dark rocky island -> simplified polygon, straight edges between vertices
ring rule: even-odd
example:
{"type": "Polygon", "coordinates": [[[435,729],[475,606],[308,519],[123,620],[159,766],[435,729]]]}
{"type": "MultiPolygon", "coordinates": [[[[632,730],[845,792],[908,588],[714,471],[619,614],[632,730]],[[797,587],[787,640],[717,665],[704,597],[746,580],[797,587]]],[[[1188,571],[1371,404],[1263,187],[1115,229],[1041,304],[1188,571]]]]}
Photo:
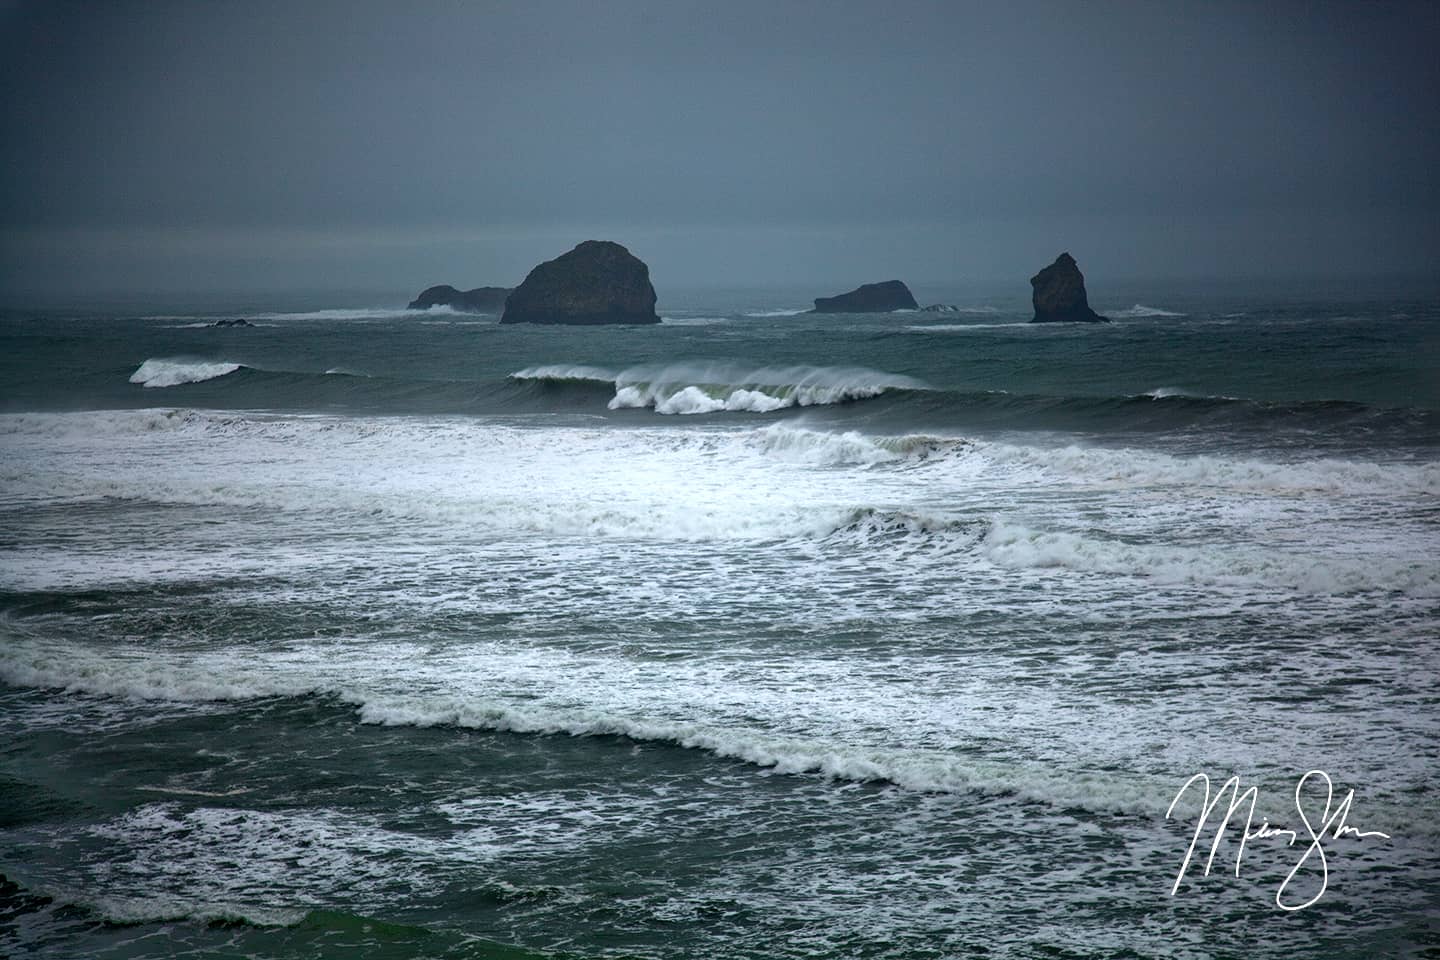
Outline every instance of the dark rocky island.
{"type": "Polygon", "coordinates": [[[1108,318],[1097,314],[1090,308],[1082,274],[1072,256],[1066,251],[1031,279],[1034,316],[1031,322],[1108,322],[1108,318]]]}
{"type": "Polygon", "coordinates": [[[918,305],[907,286],[898,279],[879,283],[865,284],[852,291],[832,297],[822,297],[814,299],[814,313],[877,313],[918,309],[918,305]]]}
{"type": "Polygon", "coordinates": [[[508,298],[501,323],[586,324],[652,324],[661,322],[655,311],[656,294],[650,280],[648,266],[620,244],[609,241],[585,241],[559,257],[536,266],[508,298]]]}
{"type": "Polygon", "coordinates": [[[493,287],[483,287],[461,292],[450,285],[438,285],[426,289],[414,300],[409,303],[407,309],[424,310],[436,306],[447,306],[459,312],[472,313],[497,313],[503,310],[507,298],[511,292],[511,288],[493,287]]]}

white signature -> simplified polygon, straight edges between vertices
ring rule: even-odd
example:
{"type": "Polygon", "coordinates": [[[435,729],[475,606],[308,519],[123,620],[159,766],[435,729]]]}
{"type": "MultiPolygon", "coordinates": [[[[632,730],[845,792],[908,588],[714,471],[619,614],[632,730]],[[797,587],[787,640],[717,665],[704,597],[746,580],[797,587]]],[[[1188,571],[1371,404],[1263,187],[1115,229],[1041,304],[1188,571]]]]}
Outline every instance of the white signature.
{"type": "MultiPolygon", "coordinates": [[[[1328,774],[1319,770],[1309,770],[1298,780],[1295,790],[1295,807],[1309,837],[1309,845],[1276,891],[1275,903],[1281,910],[1298,911],[1310,906],[1320,899],[1328,887],[1329,875],[1324,843],[1327,838],[1337,840],[1348,835],[1357,839],[1376,838],[1390,839],[1390,835],[1377,831],[1362,831],[1347,824],[1355,790],[1348,791],[1333,811],[1334,787],[1328,774]],[[1321,880],[1318,891],[1305,902],[1287,902],[1286,893],[1299,871],[1313,857],[1317,857],[1321,880]],[[1324,804],[1318,820],[1314,822],[1307,816],[1302,793],[1310,780],[1322,780],[1324,787],[1324,804]]],[[[1209,876],[1219,847],[1233,816],[1248,805],[1235,859],[1234,874],[1239,877],[1246,841],[1286,837],[1288,846],[1294,846],[1300,835],[1298,831],[1272,826],[1264,819],[1258,828],[1252,829],[1258,792],[1256,785],[1241,791],[1239,776],[1232,776],[1221,785],[1212,800],[1210,778],[1202,772],[1192,777],[1182,786],[1167,810],[1166,819],[1171,818],[1178,803],[1197,782],[1203,784],[1204,796],[1192,838],[1171,891],[1175,895],[1191,864],[1196,847],[1208,822],[1228,790],[1231,797],[1224,816],[1215,827],[1215,833],[1203,874],[1209,876]]]]}

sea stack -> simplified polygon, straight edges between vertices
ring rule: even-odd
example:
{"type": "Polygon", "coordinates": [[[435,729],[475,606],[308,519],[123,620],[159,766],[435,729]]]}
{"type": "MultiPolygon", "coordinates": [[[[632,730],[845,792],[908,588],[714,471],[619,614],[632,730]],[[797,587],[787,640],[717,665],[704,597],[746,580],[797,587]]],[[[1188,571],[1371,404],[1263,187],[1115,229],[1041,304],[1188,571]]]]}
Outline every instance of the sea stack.
{"type": "Polygon", "coordinates": [[[447,306],[457,311],[469,313],[496,313],[503,309],[511,288],[497,287],[484,287],[461,291],[449,285],[437,285],[426,289],[414,300],[409,303],[407,309],[425,310],[435,306],[447,306]]]}
{"type": "Polygon", "coordinates": [[[500,323],[527,323],[591,325],[598,324],[653,324],[661,322],[655,311],[656,294],[650,280],[648,266],[620,244],[609,241],[585,241],[556,259],[539,264],[510,295],[500,323]]]}
{"type": "Polygon", "coordinates": [[[918,305],[907,286],[898,279],[877,283],[865,284],[850,292],[831,297],[822,297],[814,299],[814,313],[877,313],[918,309],[918,305]]]}
{"type": "Polygon", "coordinates": [[[1066,252],[1030,279],[1034,314],[1032,322],[1108,322],[1108,318],[1097,314],[1090,308],[1082,274],[1072,256],[1066,252]]]}

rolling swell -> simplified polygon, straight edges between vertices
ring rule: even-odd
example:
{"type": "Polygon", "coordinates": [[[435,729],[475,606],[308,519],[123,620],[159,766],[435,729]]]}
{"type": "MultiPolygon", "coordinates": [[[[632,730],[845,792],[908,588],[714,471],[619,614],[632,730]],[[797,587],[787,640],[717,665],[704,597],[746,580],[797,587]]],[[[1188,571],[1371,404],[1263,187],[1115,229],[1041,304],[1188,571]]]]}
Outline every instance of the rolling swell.
{"type": "Polygon", "coordinates": [[[1347,400],[1275,400],[1228,396],[1196,396],[1174,387],[1158,386],[1142,392],[1110,395],[1065,395],[936,387],[909,376],[865,368],[806,365],[759,367],[730,363],[687,363],[610,369],[591,365],[559,364],[526,367],[500,380],[407,378],[347,367],[310,371],[264,369],[234,360],[152,357],[128,374],[129,404],[149,404],[157,393],[188,405],[238,409],[298,410],[319,407],[369,413],[422,414],[513,414],[561,412],[596,415],[630,410],[662,415],[807,413],[832,422],[851,420],[869,430],[908,433],[939,429],[1060,430],[1114,433],[1158,433],[1196,431],[1318,446],[1376,444],[1415,448],[1440,447],[1440,411],[1419,407],[1388,407],[1347,400]]]}

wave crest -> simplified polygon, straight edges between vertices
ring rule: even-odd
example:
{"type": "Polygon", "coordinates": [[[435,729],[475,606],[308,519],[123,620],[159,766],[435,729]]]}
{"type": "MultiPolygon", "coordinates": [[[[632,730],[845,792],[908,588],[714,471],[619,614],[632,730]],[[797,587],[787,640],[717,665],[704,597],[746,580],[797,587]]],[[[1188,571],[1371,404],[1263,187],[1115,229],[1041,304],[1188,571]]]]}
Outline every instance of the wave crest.
{"type": "Polygon", "coordinates": [[[956,438],[944,438],[921,434],[910,434],[894,436],[862,434],[854,430],[838,433],[802,428],[777,422],[754,433],[754,442],[763,453],[787,461],[816,466],[874,465],[904,461],[923,461],[944,451],[952,451],[968,446],[970,441],[956,438]]]}
{"type": "Polygon", "coordinates": [[[792,366],[751,368],[732,364],[679,364],[632,367],[617,373],[597,366],[557,364],[530,367],[508,375],[511,380],[556,384],[579,383],[610,383],[616,390],[607,405],[610,410],[650,408],[663,415],[687,415],[726,412],[767,413],[786,408],[833,404],[875,397],[890,391],[931,389],[916,378],[857,367],[792,366]]]}
{"type": "Polygon", "coordinates": [[[722,412],[768,412],[798,406],[826,405],[876,397],[889,391],[929,389],[924,383],[913,378],[857,367],[794,366],[747,369],[734,366],[677,364],[663,367],[636,367],[622,373],[615,379],[616,393],[607,406],[611,409],[650,408],[661,414],[680,415],[722,412]]]}
{"type": "Polygon", "coordinates": [[[241,369],[242,364],[226,361],[210,361],[179,358],[152,358],[144,361],[129,378],[129,382],[149,388],[160,388],[200,382],[225,376],[241,369]]]}

